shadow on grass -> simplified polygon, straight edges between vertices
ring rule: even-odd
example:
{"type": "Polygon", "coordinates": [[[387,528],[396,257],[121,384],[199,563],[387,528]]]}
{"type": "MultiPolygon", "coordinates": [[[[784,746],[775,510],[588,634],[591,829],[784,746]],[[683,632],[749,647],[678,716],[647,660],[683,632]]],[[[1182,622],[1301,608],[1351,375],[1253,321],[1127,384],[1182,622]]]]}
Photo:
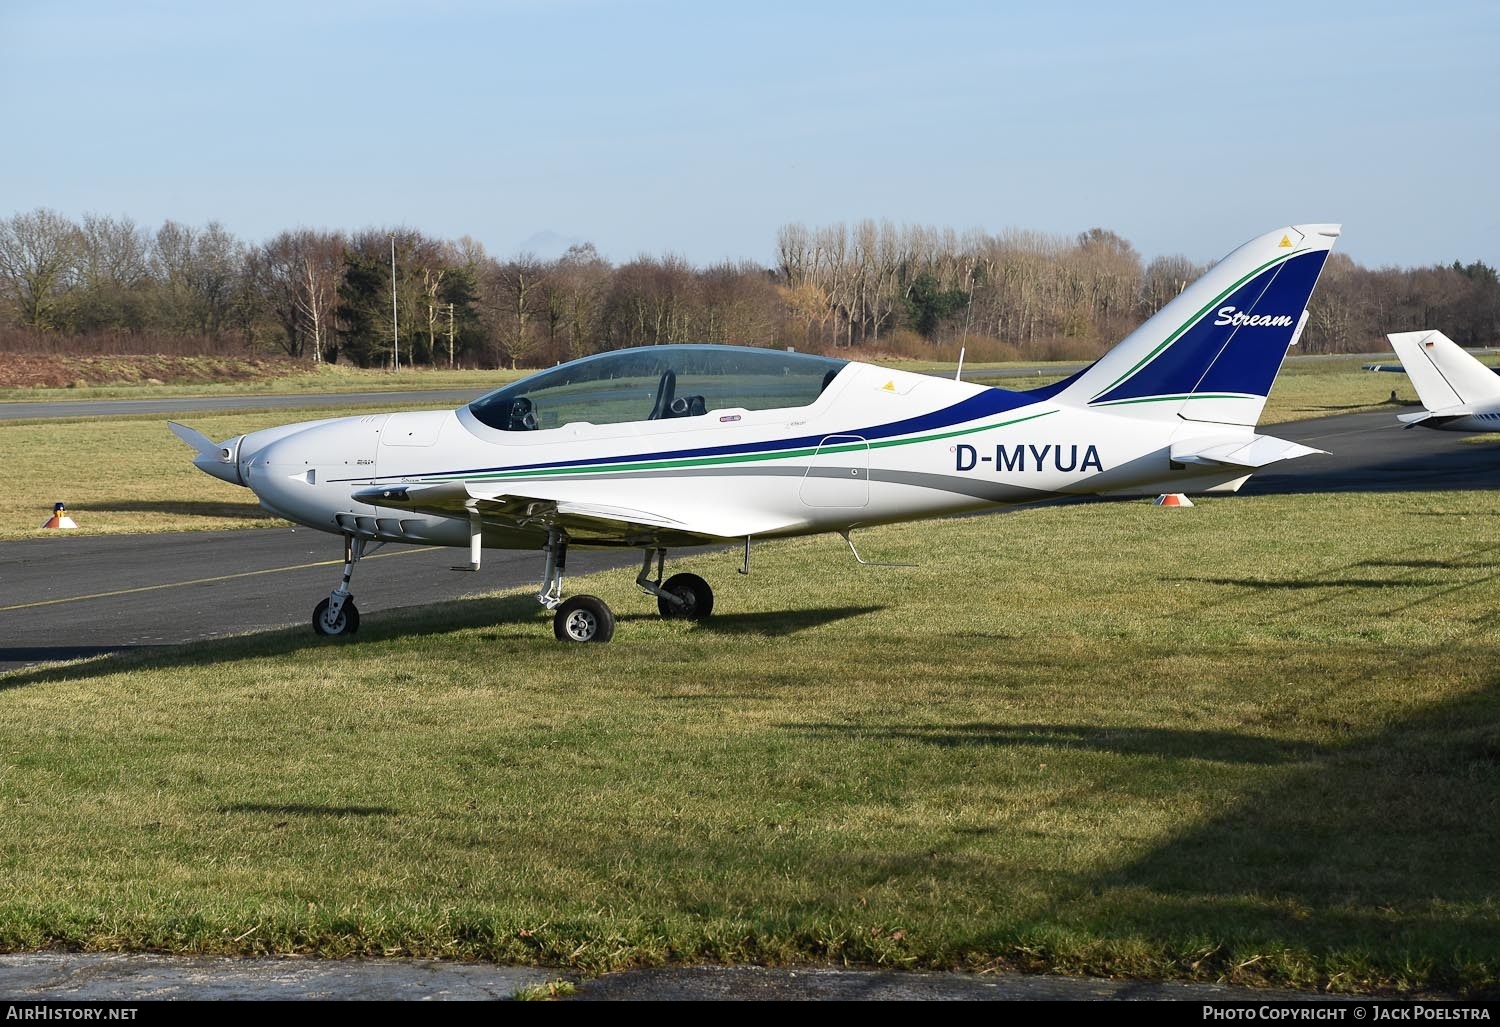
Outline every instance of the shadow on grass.
{"type": "MultiPolygon", "coordinates": [[[[464,630],[533,622],[543,612],[530,594],[449,601],[433,605],[386,610],[378,619],[366,619],[358,635],[340,638],[317,637],[307,625],[169,646],[98,647],[105,655],[91,663],[12,672],[0,680],[0,691],[52,682],[85,680],[130,671],[158,671],[181,667],[198,667],[237,660],[280,656],[349,645],[367,645],[406,637],[429,636],[464,630]]],[[[44,657],[52,659],[74,658],[66,655],[44,657]]],[[[79,647],[57,647],[60,651],[79,647]]]]}
{"type": "Polygon", "coordinates": [[[154,645],[123,644],[119,645],[87,646],[40,646],[0,648],[0,663],[25,663],[79,660],[110,654],[132,653],[169,650],[172,646],[154,645]]]}
{"type": "Polygon", "coordinates": [[[1500,677],[1475,692],[1429,707],[1339,748],[1313,754],[1310,764],[1274,775],[1221,813],[1094,882],[1094,887],[1130,893],[1106,913],[1120,930],[1154,932],[1168,926],[1253,946],[1338,944],[1352,953],[1368,945],[1394,971],[1430,969],[1437,982],[1500,994],[1500,910],[1496,906],[1495,852],[1500,851],[1500,677]]]}
{"type": "Polygon", "coordinates": [[[172,515],[258,519],[271,523],[277,519],[266,512],[256,502],[170,501],[105,500],[88,502],[82,509],[104,512],[129,513],[156,513],[172,515]]]}
{"type": "Polygon", "coordinates": [[[1324,416],[1335,416],[1340,413],[1355,411],[1377,411],[1388,408],[1393,410],[1420,406],[1420,403],[1412,401],[1391,401],[1387,399],[1364,403],[1330,404],[1292,407],[1289,412],[1308,415],[1306,419],[1324,416]]]}
{"type": "MultiPolygon", "coordinates": [[[[273,657],[343,645],[365,645],[407,637],[438,635],[461,630],[522,626],[550,645],[550,616],[529,593],[489,598],[455,600],[427,606],[384,610],[378,618],[366,618],[358,635],[342,638],[319,638],[304,625],[179,645],[149,646],[67,646],[0,649],[0,662],[57,661],[101,657],[87,664],[16,671],[0,679],[0,691],[47,682],[83,680],[127,671],[172,669],[257,657],[273,657]]],[[[719,616],[694,624],[691,630],[730,635],[784,636],[882,610],[881,606],[862,606],[719,616]]],[[[636,614],[618,617],[621,622],[657,620],[656,615],[636,614]]]]}
{"type": "Polygon", "coordinates": [[[1388,578],[1323,578],[1275,580],[1244,578],[1179,577],[1164,580],[1193,583],[1236,586],[1264,590],[1305,590],[1331,588],[1430,588],[1438,586],[1440,582],[1420,580],[1395,580],[1388,578]]]}
{"type": "Polygon", "coordinates": [[[1285,740],[1218,731],[1036,724],[964,723],[910,727],[900,726],[876,727],[866,724],[810,723],[790,726],[822,738],[846,736],[920,742],[942,747],[1025,746],[1095,750],[1124,755],[1143,755],[1204,760],[1239,764],[1272,765],[1306,760],[1326,752],[1323,747],[1285,740]]]}
{"type": "MultiPolygon", "coordinates": [[[[964,723],[918,727],[830,724],[793,725],[818,736],[950,746],[1051,746],[1245,765],[1229,795],[1204,819],[1179,817],[1177,827],[1120,862],[1106,861],[1097,871],[1058,875],[1023,918],[1042,932],[1079,932],[1128,947],[1166,939],[1162,954],[1185,977],[1255,982],[1271,963],[1270,982],[1283,984],[1291,967],[1303,985],[1414,988],[1475,997],[1500,995],[1500,907],[1496,903],[1495,853],[1500,850],[1500,673],[1478,689],[1394,719],[1338,745],[1323,746],[1216,731],[1108,728],[1073,725],[964,723]]],[[[980,823],[906,852],[866,855],[864,870],[871,883],[911,874],[961,887],[977,872],[1005,873],[987,825],[980,823]]],[[[1014,924],[971,939],[976,948],[995,952],[1014,942],[1014,924]]],[[[1098,788],[1154,773],[1112,764],[1099,771],[1098,788]]],[[[1188,796],[1195,804],[1226,782],[1221,778],[1188,796]]]]}
{"type": "Polygon", "coordinates": [[[695,631],[713,634],[730,634],[783,636],[841,621],[879,612],[886,608],[882,606],[853,606],[764,613],[719,614],[694,624],[695,631]]]}
{"type": "Polygon", "coordinates": [[[1468,569],[1474,569],[1482,565],[1471,562],[1458,563],[1453,561],[1431,560],[1371,560],[1361,561],[1353,565],[1357,567],[1422,569],[1443,569],[1447,570],[1468,569]]]}
{"type": "Polygon", "coordinates": [[[221,813],[269,814],[283,816],[328,817],[332,818],[386,816],[395,815],[398,811],[394,808],[382,806],[337,806],[299,803],[283,804],[234,803],[217,806],[215,811],[221,813]]]}

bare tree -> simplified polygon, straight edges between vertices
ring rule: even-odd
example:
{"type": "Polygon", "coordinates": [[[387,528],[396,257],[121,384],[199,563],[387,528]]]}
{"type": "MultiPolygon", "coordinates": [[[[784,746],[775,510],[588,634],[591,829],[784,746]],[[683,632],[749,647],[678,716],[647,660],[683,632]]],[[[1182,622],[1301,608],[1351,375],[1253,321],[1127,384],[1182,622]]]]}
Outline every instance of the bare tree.
{"type": "Polygon", "coordinates": [[[556,264],[549,289],[549,304],[557,308],[565,341],[564,350],[555,354],[558,359],[570,359],[585,355],[597,348],[602,329],[601,318],[613,271],[591,243],[572,245],[556,264]]]}
{"type": "Polygon", "coordinates": [[[1208,268],[1196,264],[1183,255],[1155,257],[1145,268],[1142,282],[1140,312],[1142,317],[1149,317],[1158,311],[1185,289],[1187,285],[1198,278],[1208,268]]]}
{"type": "Polygon", "coordinates": [[[281,329],[280,347],[291,357],[310,356],[317,364],[337,351],[334,311],[342,278],[345,241],[341,234],[300,229],[293,232],[283,232],[268,242],[253,249],[247,259],[260,303],[274,316],[281,329]]]}
{"type": "Polygon", "coordinates": [[[245,247],[218,222],[210,222],[200,231],[169,220],[156,233],[151,252],[153,269],[162,289],[163,321],[180,329],[217,337],[225,326],[247,264],[245,247]]]}
{"type": "Polygon", "coordinates": [[[546,267],[533,252],[519,254],[508,262],[494,264],[481,283],[485,305],[490,314],[499,353],[513,369],[531,358],[540,341],[537,329],[537,320],[544,309],[542,285],[546,277],[546,267]]]}
{"type": "Polygon", "coordinates": [[[151,283],[148,256],[150,235],[128,218],[115,219],[90,213],[84,215],[79,236],[79,248],[76,265],[76,283],[67,319],[70,328],[75,331],[92,331],[123,328],[133,331],[140,330],[147,322],[145,299],[151,283]]]}
{"type": "Polygon", "coordinates": [[[55,328],[54,314],[61,296],[73,286],[81,242],[79,230],[71,221],[48,209],[39,209],[29,213],[17,214],[0,223],[0,283],[16,304],[22,325],[40,329],[55,328]]]}

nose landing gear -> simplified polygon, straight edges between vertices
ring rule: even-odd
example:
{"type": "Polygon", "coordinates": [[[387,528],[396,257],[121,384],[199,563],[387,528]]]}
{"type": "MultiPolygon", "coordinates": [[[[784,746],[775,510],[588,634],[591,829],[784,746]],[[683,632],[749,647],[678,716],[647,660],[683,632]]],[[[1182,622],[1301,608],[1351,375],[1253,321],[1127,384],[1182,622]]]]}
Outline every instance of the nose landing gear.
{"type": "Polygon", "coordinates": [[[333,637],[352,634],[359,630],[359,613],[348,587],[354,566],[365,554],[366,540],[345,535],[345,564],[340,584],[323,600],[315,607],[312,617],[313,630],[319,635],[333,637]]]}

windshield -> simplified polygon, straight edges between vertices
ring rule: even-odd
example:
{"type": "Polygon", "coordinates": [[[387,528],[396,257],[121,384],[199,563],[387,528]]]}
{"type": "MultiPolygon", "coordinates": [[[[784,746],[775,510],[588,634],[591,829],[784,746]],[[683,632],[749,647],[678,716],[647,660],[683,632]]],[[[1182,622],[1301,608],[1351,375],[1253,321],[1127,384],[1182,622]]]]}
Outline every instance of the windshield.
{"type": "Polygon", "coordinates": [[[724,346],[683,346],[671,345],[606,352],[543,371],[475,400],[468,407],[477,419],[494,429],[515,431],[554,428],[576,421],[598,424],[698,416],[720,409],[758,410],[804,406],[812,404],[848,361],[787,352],[724,346]]]}

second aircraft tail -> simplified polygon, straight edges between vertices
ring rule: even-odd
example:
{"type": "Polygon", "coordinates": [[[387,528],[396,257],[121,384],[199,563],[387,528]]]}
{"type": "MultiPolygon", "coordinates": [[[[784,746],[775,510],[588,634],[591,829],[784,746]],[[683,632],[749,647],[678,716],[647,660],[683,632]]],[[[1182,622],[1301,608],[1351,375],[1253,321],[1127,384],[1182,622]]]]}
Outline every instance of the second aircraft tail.
{"type": "Polygon", "coordinates": [[[1474,404],[1500,402],[1500,376],[1462,349],[1439,330],[1387,334],[1387,336],[1424,406],[1432,413],[1451,411],[1461,413],[1474,404]]]}

